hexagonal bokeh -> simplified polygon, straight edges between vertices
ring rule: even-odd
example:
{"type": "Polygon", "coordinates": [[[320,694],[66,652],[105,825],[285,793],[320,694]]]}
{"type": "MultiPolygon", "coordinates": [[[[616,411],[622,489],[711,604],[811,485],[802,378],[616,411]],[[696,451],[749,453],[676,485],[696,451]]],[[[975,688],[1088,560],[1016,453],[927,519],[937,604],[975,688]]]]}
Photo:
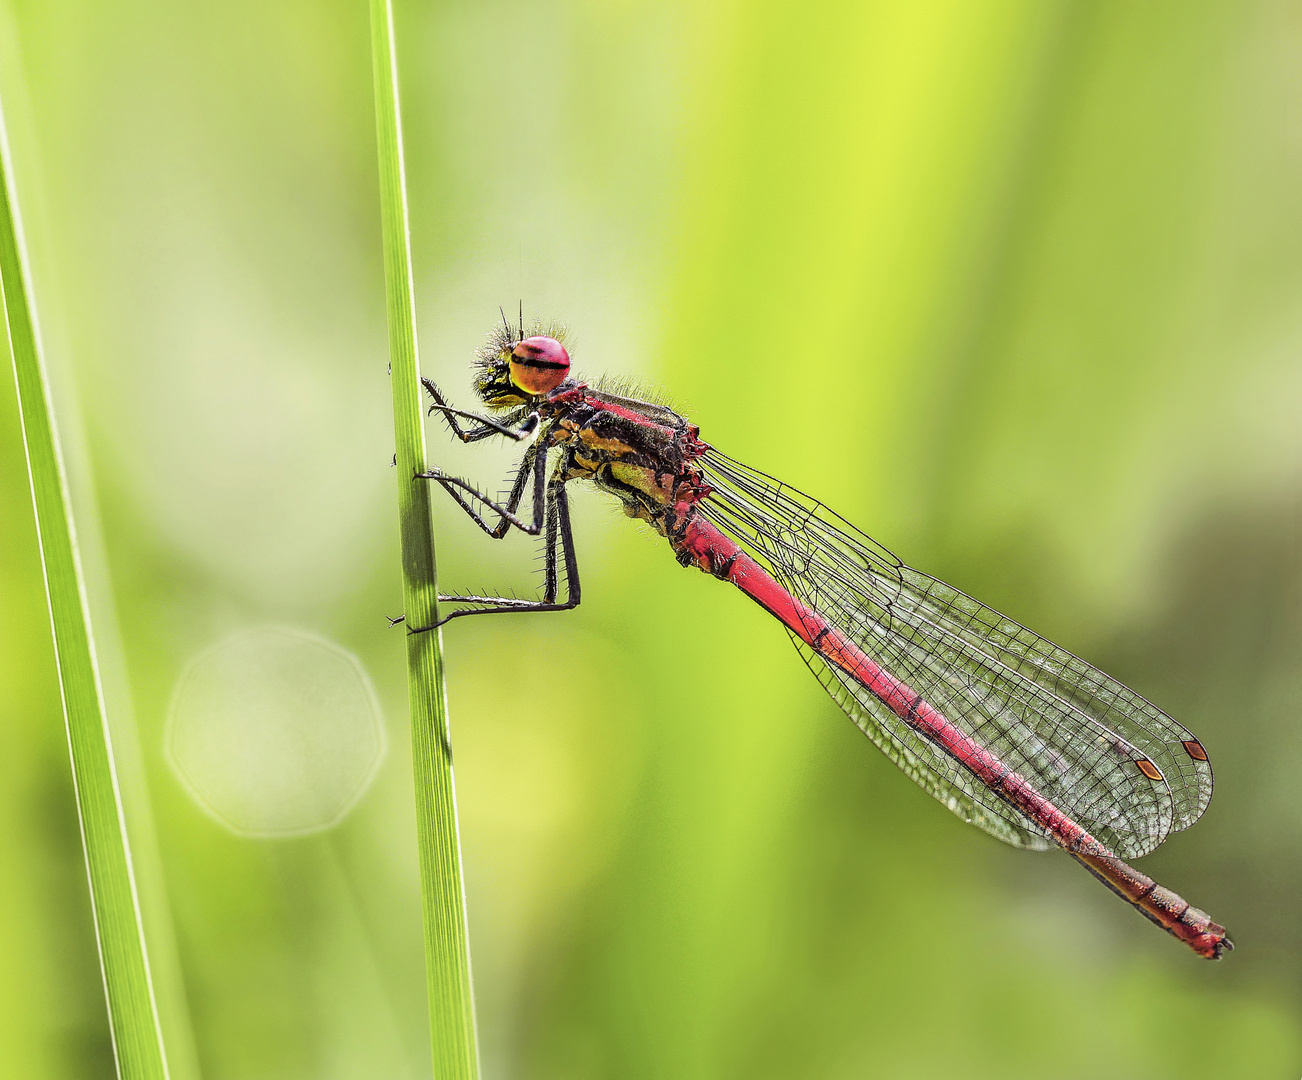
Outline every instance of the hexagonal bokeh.
{"type": "Polygon", "coordinates": [[[386,746],[382,716],[369,678],[356,656],[321,638],[289,627],[258,627],[231,635],[195,656],[184,668],[173,696],[166,732],[166,753],[174,772],[202,808],[237,834],[266,837],[297,835],[337,825],[367,790],[383,758],[386,746]]]}

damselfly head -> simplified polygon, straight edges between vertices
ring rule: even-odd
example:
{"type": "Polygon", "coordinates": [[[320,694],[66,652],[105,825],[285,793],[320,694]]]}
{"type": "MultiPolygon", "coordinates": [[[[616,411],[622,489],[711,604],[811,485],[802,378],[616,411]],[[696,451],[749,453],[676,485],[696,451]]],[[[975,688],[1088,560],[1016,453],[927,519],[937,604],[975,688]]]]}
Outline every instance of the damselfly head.
{"type": "Polygon", "coordinates": [[[514,408],[550,393],[563,383],[569,375],[570,359],[564,343],[565,328],[535,320],[526,336],[523,326],[513,328],[505,319],[492,331],[476,358],[475,391],[490,408],[503,409],[514,408]]]}
{"type": "Polygon", "coordinates": [[[537,396],[546,394],[555,389],[568,375],[570,364],[568,352],[558,340],[549,336],[540,335],[527,338],[517,343],[512,350],[509,361],[512,384],[528,394],[537,396]]]}

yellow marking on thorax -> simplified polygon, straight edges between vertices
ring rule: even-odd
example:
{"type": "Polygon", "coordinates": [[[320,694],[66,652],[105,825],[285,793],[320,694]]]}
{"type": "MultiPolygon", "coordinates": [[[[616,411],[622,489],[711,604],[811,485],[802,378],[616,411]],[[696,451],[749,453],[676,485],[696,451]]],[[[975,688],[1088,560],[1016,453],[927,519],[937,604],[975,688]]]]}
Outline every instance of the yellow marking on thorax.
{"type": "Polygon", "coordinates": [[[593,450],[610,456],[614,458],[620,458],[635,452],[633,447],[620,439],[599,437],[591,428],[586,428],[579,431],[579,436],[582,443],[593,450]]]}
{"type": "Polygon", "coordinates": [[[610,475],[620,482],[642,493],[655,503],[666,505],[672,501],[673,493],[673,478],[662,473],[658,479],[653,469],[620,462],[612,462],[609,467],[610,475]]]}
{"type": "Polygon", "coordinates": [[[572,454],[570,459],[573,465],[578,467],[586,475],[590,477],[595,475],[601,463],[595,459],[584,458],[576,451],[572,454]]]}

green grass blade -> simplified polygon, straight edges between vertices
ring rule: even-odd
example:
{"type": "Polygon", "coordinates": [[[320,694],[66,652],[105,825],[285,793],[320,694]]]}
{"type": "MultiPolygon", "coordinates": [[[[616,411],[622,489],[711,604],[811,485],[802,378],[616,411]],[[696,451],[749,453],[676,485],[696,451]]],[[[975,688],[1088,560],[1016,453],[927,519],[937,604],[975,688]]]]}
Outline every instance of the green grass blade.
{"type": "Polygon", "coordinates": [[[94,916],[118,1074],[125,1080],[151,1080],[168,1076],[107,723],[64,468],[57,439],[31,295],[7,133],[0,110],[0,280],[42,558],[94,916]]]}
{"type": "MultiPolygon", "coordinates": [[[[410,703],[431,1034],[435,1076],[442,1080],[474,1080],[479,1073],[468,939],[440,631],[407,636],[410,703]]],[[[385,275],[394,413],[405,610],[409,625],[426,626],[437,619],[437,580],[428,484],[410,478],[427,467],[418,368],[409,233],[392,11],[389,0],[370,0],[385,275]]]]}

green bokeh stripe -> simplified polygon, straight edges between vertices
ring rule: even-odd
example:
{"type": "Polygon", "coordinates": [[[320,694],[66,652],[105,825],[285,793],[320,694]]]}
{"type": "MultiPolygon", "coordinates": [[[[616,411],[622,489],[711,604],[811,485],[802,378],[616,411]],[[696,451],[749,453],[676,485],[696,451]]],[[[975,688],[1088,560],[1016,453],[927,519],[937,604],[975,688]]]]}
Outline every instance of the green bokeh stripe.
{"type": "Polygon", "coordinates": [[[79,816],[118,1074],[126,1080],[167,1077],[167,1071],[108,729],[66,481],[56,433],[31,297],[7,131],[0,111],[0,277],[52,627],[79,816]]]}

